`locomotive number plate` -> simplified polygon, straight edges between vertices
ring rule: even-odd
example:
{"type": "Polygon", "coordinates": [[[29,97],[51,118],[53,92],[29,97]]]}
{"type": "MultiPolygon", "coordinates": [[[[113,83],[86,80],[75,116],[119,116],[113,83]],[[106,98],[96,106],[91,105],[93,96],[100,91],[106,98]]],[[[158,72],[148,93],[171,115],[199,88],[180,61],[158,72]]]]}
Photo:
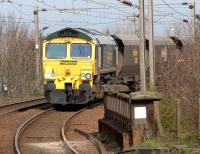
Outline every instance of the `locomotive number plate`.
{"type": "Polygon", "coordinates": [[[60,65],[77,65],[77,61],[62,61],[61,60],[60,65]]]}

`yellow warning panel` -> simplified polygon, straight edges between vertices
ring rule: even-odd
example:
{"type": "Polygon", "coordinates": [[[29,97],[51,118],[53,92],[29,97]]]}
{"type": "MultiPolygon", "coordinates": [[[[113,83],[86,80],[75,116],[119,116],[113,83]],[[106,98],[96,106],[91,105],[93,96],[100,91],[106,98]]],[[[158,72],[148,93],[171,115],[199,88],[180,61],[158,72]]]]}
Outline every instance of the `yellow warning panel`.
{"type": "Polygon", "coordinates": [[[133,57],[138,57],[138,50],[137,49],[133,49],[133,57]]]}
{"type": "Polygon", "coordinates": [[[136,56],[134,59],[134,63],[137,64],[138,64],[138,58],[136,56]]]}
{"type": "Polygon", "coordinates": [[[133,49],[133,52],[134,64],[138,64],[138,58],[139,54],[137,49],[133,49]]]}

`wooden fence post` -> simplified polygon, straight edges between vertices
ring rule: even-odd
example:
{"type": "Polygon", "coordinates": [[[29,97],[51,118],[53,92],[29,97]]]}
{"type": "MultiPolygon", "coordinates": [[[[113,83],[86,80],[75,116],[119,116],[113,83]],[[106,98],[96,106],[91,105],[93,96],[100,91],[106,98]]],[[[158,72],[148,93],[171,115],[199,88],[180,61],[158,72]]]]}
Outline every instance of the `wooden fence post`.
{"type": "Polygon", "coordinates": [[[129,95],[129,105],[130,119],[130,124],[131,130],[132,130],[134,123],[133,125],[134,121],[134,114],[133,116],[134,112],[133,114],[134,110],[133,108],[132,110],[132,101],[130,93],[129,95]]]}
{"type": "Polygon", "coordinates": [[[199,97],[198,108],[198,131],[200,134],[200,99],[199,97]]]}
{"type": "Polygon", "coordinates": [[[107,118],[106,116],[107,106],[107,102],[109,99],[109,95],[108,97],[107,93],[104,93],[102,101],[104,106],[104,117],[107,118]]]}
{"type": "Polygon", "coordinates": [[[158,131],[158,134],[161,136],[163,136],[164,133],[163,130],[160,119],[159,108],[159,101],[154,101],[154,116],[158,131]]]}
{"type": "Polygon", "coordinates": [[[176,134],[178,138],[180,135],[180,128],[181,121],[181,117],[180,113],[181,115],[180,108],[180,101],[179,98],[176,102],[176,134]]]}

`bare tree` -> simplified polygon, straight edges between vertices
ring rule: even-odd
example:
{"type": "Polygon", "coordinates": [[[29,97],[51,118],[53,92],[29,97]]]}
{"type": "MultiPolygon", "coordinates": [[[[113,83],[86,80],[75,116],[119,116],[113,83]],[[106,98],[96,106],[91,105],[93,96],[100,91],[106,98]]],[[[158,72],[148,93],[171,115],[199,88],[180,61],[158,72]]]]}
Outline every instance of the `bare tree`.
{"type": "Polygon", "coordinates": [[[36,89],[35,84],[36,80],[35,71],[35,58],[34,45],[32,32],[30,32],[29,28],[26,24],[22,23],[19,19],[18,22],[13,15],[10,15],[5,18],[2,15],[2,19],[0,22],[0,74],[0,94],[4,93],[3,92],[2,85],[6,85],[8,89],[7,94],[10,97],[20,97],[35,94],[37,90],[36,89]]]}
{"type": "MultiPolygon", "coordinates": [[[[183,38],[181,38],[184,44],[184,48],[182,52],[177,50],[169,50],[170,53],[168,57],[168,61],[159,64],[158,68],[157,79],[157,85],[158,89],[168,100],[167,104],[162,105],[163,109],[161,109],[163,112],[162,116],[169,116],[168,118],[174,118],[175,112],[174,108],[176,99],[181,99],[181,110],[182,126],[183,130],[187,130],[189,132],[195,131],[197,127],[198,117],[198,100],[200,96],[200,57],[200,43],[199,45],[200,37],[200,32],[198,28],[196,37],[192,39],[191,35],[187,35],[183,38]],[[170,115],[165,115],[164,114],[172,114],[170,115]],[[169,111],[168,113],[165,113],[164,112],[169,111]]],[[[175,120],[171,119],[172,126],[175,120]]],[[[181,31],[184,32],[184,29],[181,31]]],[[[166,120],[162,122],[166,122],[166,120]]]]}

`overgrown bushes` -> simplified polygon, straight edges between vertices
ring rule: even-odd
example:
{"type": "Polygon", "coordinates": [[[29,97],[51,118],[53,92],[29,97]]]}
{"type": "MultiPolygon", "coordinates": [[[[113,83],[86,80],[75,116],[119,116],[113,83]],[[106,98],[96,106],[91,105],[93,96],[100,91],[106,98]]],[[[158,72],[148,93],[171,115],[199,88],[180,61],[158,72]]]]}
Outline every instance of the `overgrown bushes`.
{"type": "Polygon", "coordinates": [[[21,97],[35,94],[37,88],[36,87],[36,78],[37,78],[35,74],[35,60],[34,41],[32,32],[29,30],[29,26],[28,26],[19,20],[17,21],[13,15],[11,15],[8,17],[1,16],[0,25],[0,81],[0,95],[6,94],[3,92],[2,85],[6,85],[8,89],[7,94],[10,97],[21,97]]]}
{"type": "Polygon", "coordinates": [[[198,106],[200,95],[200,54],[200,34],[197,29],[197,32],[195,38],[191,38],[191,36],[187,37],[187,36],[181,38],[182,42],[183,40],[184,47],[183,51],[174,50],[168,52],[175,52],[174,56],[169,58],[166,62],[164,62],[158,67],[157,84],[158,90],[164,95],[164,99],[161,105],[161,120],[163,125],[166,130],[173,132],[175,128],[176,108],[176,99],[179,99],[181,102],[181,124],[182,132],[188,132],[192,133],[198,130],[197,125],[198,127],[198,106]]]}

